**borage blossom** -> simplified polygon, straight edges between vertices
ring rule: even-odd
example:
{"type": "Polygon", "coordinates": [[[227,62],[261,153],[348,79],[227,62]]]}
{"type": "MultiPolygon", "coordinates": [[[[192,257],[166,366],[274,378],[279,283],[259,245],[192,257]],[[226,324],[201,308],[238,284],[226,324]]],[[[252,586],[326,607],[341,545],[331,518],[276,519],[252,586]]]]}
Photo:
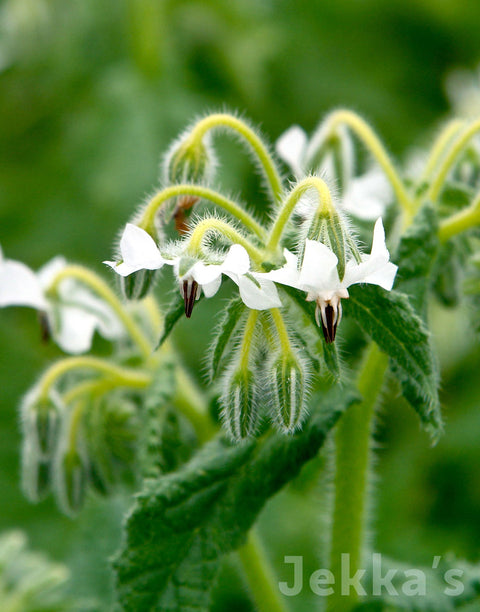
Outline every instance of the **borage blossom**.
{"type": "Polygon", "coordinates": [[[339,180],[343,186],[342,195],[340,206],[342,210],[360,219],[367,220],[374,220],[383,215],[388,204],[392,199],[392,189],[383,172],[377,167],[372,167],[359,176],[354,176],[354,154],[352,141],[346,129],[338,128],[335,134],[338,136],[342,163],[342,177],[337,176],[338,168],[335,162],[333,152],[327,150],[317,166],[311,167],[315,160],[315,156],[325,143],[328,138],[328,133],[322,127],[309,143],[308,137],[304,130],[298,126],[294,125],[281,135],[276,144],[276,151],[279,156],[290,168],[298,181],[308,175],[310,171],[320,172],[330,183],[339,180]]]}
{"type": "Polygon", "coordinates": [[[230,247],[221,263],[205,263],[187,252],[182,252],[171,258],[164,257],[153,239],[146,231],[132,224],[127,224],[120,242],[121,262],[104,261],[119,274],[124,277],[144,269],[157,270],[166,265],[172,266],[185,304],[185,313],[187,317],[191,316],[195,302],[202,293],[208,298],[214,296],[220,288],[222,275],[228,276],[238,286],[241,299],[250,309],[261,310],[282,306],[274,284],[265,273],[252,271],[248,253],[242,245],[234,244],[230,247]]]}
{"type": "Polygon", "coordinates": [[[64,278],[60,283],[54,297],[48,291],[55,278],[68,264],[63,257],[56,257],[42,267],[36,273],[22,262],[5,259],[0,248],[0,307],[15,306],[25,306],[37,309],[45,320],[49,332],[61,349],[68,353],[75,354],[82,353],[90,349],[95,330],[110,341],[123,335],[123,329],[119,321],[107,304],[93,294],[73,278],[64,278]]]}
{"type": "Polygon", "coordinates": [[[371,253],[367,255],[361,255],[361,262],[353,258],[347,261],[343,278],[339,278],[337,257],[324,243],[306,239],[303,259],[300,267],[297,257],[288,251],[285,254],[287,261],[286,265],[267,274],[268,279],[307,292],[307,301],[316,301],[315,317],[317,324],[322,327],[326,342],[330,343],[334,341],[337,327],[340,322],[342,314],[341,299],[349,298],[348,287],[359,282],[378,285],[387,290],[391,291],[397,270],[397,266],[389,261],[390,257],[385,242],[385,234],[381,217],[375,223],[371,253]]]}

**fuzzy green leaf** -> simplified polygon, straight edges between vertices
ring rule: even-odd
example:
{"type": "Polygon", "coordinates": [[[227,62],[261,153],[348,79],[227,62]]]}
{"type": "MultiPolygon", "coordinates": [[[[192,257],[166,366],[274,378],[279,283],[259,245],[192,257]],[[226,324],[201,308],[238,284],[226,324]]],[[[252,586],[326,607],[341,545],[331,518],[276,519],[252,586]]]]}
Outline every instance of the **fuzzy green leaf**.
{"type": "Polygon", "coordinates": [[[237,326],[247,309],[240,298],[233,298],[226,307],[223,317],[219,323],[215,335],[210,351],[211,358],[210,361],[210,374],[212,379],[217,375],[220,369],[222,358],[233,336],[237,326]]]}
{"type": "Polygon", "coordinates": [[[146,481],[143,491],[139,494],[126,523],[126,538],[122,549],[114,561],[120,606],[125,610],[160,610],[167,612],[205,611],[209,609],[211,587],[220,565],[222,556],[242,545],[248,532],[266,501],[297,475],[304,463],[316,456],[326,437],[345,408],[356,400],[356,396],[346,388],[327,394],[302,431],[290,436],[274,434],[233,447],[222,439],[216,439],[203,448],[182,470],[155,480],[146,481]]]}
{"type": "Polygon", "coordinates": [[[164,320],[164,328],[161,336],[155,349],[156,351],[161,346],[170,334],[175,325],[185,312],[185,305],[183,297],[178,293],[172,300],[167,309],[164,320]]]}
{"type": "Polygon", "coordinates": [[[196,441],[192,430],[188,423],[172,407],[171,402],[176,391],[175,374],[175,366],[172,362],[165,360],[155,373],[153,382],[146,394],[142,410],[142,432],[140,442],[140,463],[143,477],[155,477],[178,468],[182,464],[188,460],[196,446],[196,441]]]}
{"type": "Polygon", "coordinates": [[[399,267],[395,285],[396,289],[405,293],[409,296],[412,304],[421,315],[425,315],[426,297],[428,292],[431,272],[434,265],[439,248],[438,231],[438,222],[436,212],[432,205],[426,204],[417,215],[412,224],[402,237],[397,253],[396,262],[399,267]]]}
{"type": "Polygon", "coordinates": [[[442,431],[442,422],[438,394],[438,374],[435,359],[431,349],[429,332],[410,304],[407,296],[394,291],[388,292],[374,285],[365,285],[350,287],[350,299],[345,301],[345,314],[351,317],[367,332],[383,351],[389,355],[392,369],[401,383],[404,396],[417,412],[424,426],[435,439],[442,431]]]}

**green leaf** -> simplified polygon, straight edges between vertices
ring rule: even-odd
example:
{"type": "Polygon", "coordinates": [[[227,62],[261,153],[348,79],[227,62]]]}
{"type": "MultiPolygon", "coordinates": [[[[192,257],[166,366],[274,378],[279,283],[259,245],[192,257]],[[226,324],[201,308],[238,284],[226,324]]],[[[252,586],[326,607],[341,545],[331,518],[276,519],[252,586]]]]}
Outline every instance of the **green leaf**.
{"type": "Polygon", "coordinates": [[[341,378],[341,365],[336,344],[334,343],[326,344],[322,329],[317,326],[315,322],[315,304],[312,302],[307,302],[305,298],[305,293],[287,286],[282,286],[283,291],[290,297],[292,302],[303,311],[306,316],[306,320],[311,323],[310,327],[315,330],[317,337],[317,342],[315,342],[315,347],[318,357],[322,356],[325,365],[329,373],[333,378],[336,383],[341,378]]]}
{"type": "Polygon", "coordinates": [[[448,181],[442,189],[439,200],[439,206],[440,210],[444,215],[448,215],[469,205],[475,196],[475,192],[472,187],[463,183],[456,181],[448,181]]]}
{"type": "Polygon", "coordinates": [[[395,260],[399,267],[395,284],[396,289],[407,294],[419,314],[425,315],[426,302],[432,270],[436,259],[440,244],[438,238],[438,221],[435,209],[431,204],[426,204],[421,209],[408,229],[402,237],[395,260]]]}
{"type": "Polygon", "coordinates": [[[219,322],[212,345],[210,349],[210,375],[212,380],[217,375],[220,369],[222,358],[234,334],[234,332],[247,309],[240,298],[233,298],[226,307],[223,318],[219,322]]]}
{"type": "Polygon", "coordinates": [[[385,353],[389,355],[392,369],[401,383],[404,396],[417,412],[424,426],[435,439],[442,431],[442,422],[438,394],[438,375],[436,361],[430,346],[430,338],[429,333],[423,322],[413,309],[405,295],[393,291],[388,292],[374,285],[355,286],[349,287],[350,299],[346,300],[344,307],[346,315],[351,316],[371,337],[385,353]]]}
{"type": "Polygon", "coordinates": [[[123,610],[160,610],[167,612],[205,611],[209,609],[212,583],[218,571],[222,557],[243,544],[247,533],[266,501],[297,475],[304,463],[315,457],[343,410],[358,399],[349,389],[336,389],[324,397],[319,406],[302,431],[290,436],[271,434],[260,439],[233,446],[221,439],[217,439],[208,444],[182,470],[159,479],[146,481],[143,491],[139,494],[126,523],[126,537],[122,549],[114,561],[119,599],[123,610]]]}
{"type": "Polygon", "coordinates": [[[173,329],[173,328],[178,321],[185,313],[185,305],[183,297],[178,292],[167,308],[164,321],[164,328],[161,336],[155,349],[156,351],[162,345],[173,329]]]}
{"type": "Polygon", "coordinates": [[[175,373],[175,366],[172,361],[165,360],[155,373],[153,382],[147,391],[141,413],[143,417],[140,450],[140,461],[143,477],[155,477],[178,468],[189,459],[197,444],[193,431],[184,418],[172,409],[171,402],[176,392],[175,373]]]}

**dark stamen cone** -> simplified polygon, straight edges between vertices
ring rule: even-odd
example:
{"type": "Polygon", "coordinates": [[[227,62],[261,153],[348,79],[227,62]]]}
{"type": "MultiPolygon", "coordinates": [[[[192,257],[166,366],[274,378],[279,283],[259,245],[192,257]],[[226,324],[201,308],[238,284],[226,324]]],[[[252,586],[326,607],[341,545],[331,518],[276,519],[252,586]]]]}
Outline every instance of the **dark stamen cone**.
{"type": "Polygon", "coordinates": [[[324,311],[319,318],[321,322],[322,330],[324,334],[325,340],[327,344],[333,343],[335,339],[338,320],[336,314],[335,309],[329,304],[327,304],[324,309],[324,311]]]}
{"type": "Polygon", "coordinates": [[[193,281],[183,280],[183,293],[185,308],[185,314],[187,318],[191,317],[197,294],[198,286],[197,281],[193,281]]]}

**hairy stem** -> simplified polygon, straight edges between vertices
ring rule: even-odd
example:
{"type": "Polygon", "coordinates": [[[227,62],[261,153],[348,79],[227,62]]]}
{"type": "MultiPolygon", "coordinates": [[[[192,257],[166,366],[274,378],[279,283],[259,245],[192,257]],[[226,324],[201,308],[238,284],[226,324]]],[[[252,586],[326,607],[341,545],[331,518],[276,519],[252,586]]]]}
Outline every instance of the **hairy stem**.
{"type": "Polygon", "coordinates": [[[261,266],[264,260],[264,253],[257,248],[246,238],[241,234],[237,230],[227,223],[218,219],[210,218],[202,221],[196,225],[190,237],[188,245],[188,250],[194,254],[201,253],[203,240],[209,232],[216,232],[226,237],[233,243],[243,246],[253,261],[261,266]]]}
{"type": "Polygon", "coordinates": [[[365,533],[369,468],[370,464],[372,426],[375,406],[382,387],[389,359],[373,342],[369,348],[358,378],[358,387],[363,399],[359,404],[351,406],[339,422],[336,433],[335,501],[334,506],[330,568],[335,578],[334,594],[329,597],[327,609],[333,612],[350,612],[359,597],[354,588],[349,589],[349,594],[342,592],[342,555],[349,555],[349,575],[353,576],[357,570],[361,568],[363,548],[365,543],[365,533]]]}
{"type": "Polygon", "coordinates": [[[391,184],[400,205],[408,217],[412,217],[414,213],[414,206],[405,186],[399,177],[389,156],[379,138],[368,124],[360,117],[352,111],[344,110],[339,110],[332,113],[328,119],[331,131],[334,132],[337,126],[342,124],[348,126],[363,143],[382,168],[386,176],[391,184]]]}
{"type": "Polygon", "coordinates": [[[191,133],[191,138],[201,140],[208,131],[213,129],[222,127],[232,130],[241,136],[250,146],[258,159],[263,170],[264,175],[271,190],[274,200],[277,201],[281,198],[283,188],[280,174],[272,157],[269,152],[267,147],[259,136],[244,122],[238,118],[228,113],[220,113],[210,115],[199,121],[194,127],[191,133]]]}
{"type": "Polygon", "coordinates": [[[88,269],[78,265],[68,265],[59,272],[53,280],[48,290],[49,293],[56,293],[62,281],[69,278],[74,278],[91,289],[110,306],[112,310],[122,323],[132,339],[138,347],[144,357],[148,358],[152,351],[152,347],[137,324],[129,313],[128,313],[119,299],[106,283],[99,277],[88,269]]]}
{"type": "Polygon", "coordinates": [[[74,357],[64,359],[54,364],[45,372],[40,381],[38,387],[41,400],[46,399],[52,386],[55,384],[58,379],[69,372],[76,370],[92,370],[102,374],[115,380],[119,386],[127,386],[137,388],[146,388],[151,382],[151,376],[143,372],[118,366],[99,358],[88,356],[74,357]]]}
{"type": "Polygon", "coordinates": [[[443,243],[455,235],[467,230],[480,224],[480,194],[478,194],[471,204],[466,208],[454,214],[442,222],[439,229],[439,238],[443,243]]]}
{"type": "Polygon", "coordinates": [[[441,159],[445,153],[447,147],[451,142],[454,136],[456,136],[465,124],[465,120],[455,119],[447,123],[447,124],[438,136],[432,147],[420,181],[428,181],[441,159]]]}
{"type": "Polygon", "coordinates": [[[427,197],[433,202],[436,202],[446,180],[448,173],[462,152],[469,142],[480,130],[480,118],[470,124],[458,137],[452,145],[450,149],[445,156],[434,180],[433,180],[427,197]]]}
{"type": "Polygon", "coordinates": [[[266,557],[260,542],[255,532],[250,532],[247,538],[247,542],[240,548],[238,552],[256,607],[259,612],[287,612],[287,608],[282,599],[270,565],[266,557]]]}
{"type": "Polygon", "coordinates": [[[174,185],[166,188],[155,195],[147,205],[137,225],[153,236],[155,235],[155,216],[159,209],[170,199],[179,196],[193,196],[205,199],[229,213],[260,238],[263,239],[265,235],[265,230],[250,214],[234,201],[227,198],[215,191],[206,187],[195,185],[186,184],[182,185],[174,185]]]}
{"type": "Polygon", "coordinates": [[[324,181],[317,177],[308,177],[299,182],[292,191],[284,202],[274,223],[271,229],[267,244],[267,249],[272,252],[276,250],[283,234],[287,223],[300,199],[307,191],[312,189],[317,191],[319,199],[319,206],[333,208],[332,198],[328,187],[324,181]]]}

